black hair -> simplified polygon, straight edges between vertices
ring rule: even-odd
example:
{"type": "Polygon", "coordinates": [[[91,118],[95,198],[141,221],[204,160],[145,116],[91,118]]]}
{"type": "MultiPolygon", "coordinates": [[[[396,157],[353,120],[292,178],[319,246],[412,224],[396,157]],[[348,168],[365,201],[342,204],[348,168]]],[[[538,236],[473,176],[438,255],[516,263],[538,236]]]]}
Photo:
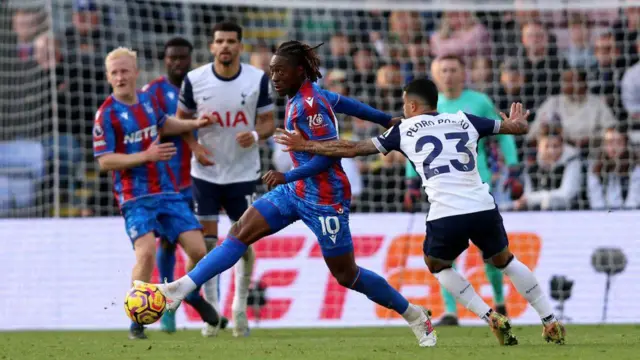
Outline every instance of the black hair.
{"type": "Polygon", "coordinates": [[[230,21],[226,21],[218,23],[212,28],[211,34],[212,38],[215,37],[215,33],[218,31],[229,32],[236,32],[237,34],[238,41],[242,41],[242,31],[243,33],[242,27],[234,22],[230,21]]]}
{"type": "Polygon", "coordinates": [[[408,95],[415,96],[419,98],[425,102],[431,109],[436,109],[438,100],[438,91],[437,87],[434,82],[428,79],[424,78],[420,78],[412,81],[404,87],[404,91],[408,95]]]}
{"type": "Polygon", "coordinates": [[[306,78],[313,82],[317,81],[322,76],[319,70],[320,64],[320,59],[314,50],[322,45],[322,43],[314,47],[312,47],[299,41],[293,40],[282,43],[276,50],[275,55],[285,57],[293,61],[295,66],[301,65],[304,70],[306,78]]]}
{"type": "Polygon", "coordinates": [[[167,49],[170,47],[185,47],[189,49],[190,54],[193,50],[193,46],[191,42],[184,38],[180,37],[175,37],[166,42],[164,46],[164,53],[166,53],[167,49]]]}

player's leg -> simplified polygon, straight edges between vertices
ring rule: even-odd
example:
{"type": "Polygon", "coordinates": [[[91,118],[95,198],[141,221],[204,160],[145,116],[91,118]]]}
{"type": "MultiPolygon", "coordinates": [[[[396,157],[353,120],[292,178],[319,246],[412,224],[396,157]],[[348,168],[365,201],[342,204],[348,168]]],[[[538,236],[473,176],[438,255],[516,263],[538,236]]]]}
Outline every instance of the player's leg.
{"type": "MultiPolygon", "coordinates": [[[[235,275],[235,292],[232,305],[233,324],[233,336],[248,336],[250,332],[247,314],[247,302],[255,258],[255,253],[250,246],[242,257],[234,267],[235,275]]],[[[231,220],[235,223],[255,200],[255,195],[256,181],[231,184],[226,186],[222,202],[222,206],[231,220]]]]}
{"type": "MultiPolygon", "coordinates": [[[[218,222],[219,212],[221,205],[222,192],[223,190],[221,186],[201,179],[192,178],[194,203],[195,213],[203,228],[205,244],[207,253],[211,251],[217,246],[218,238],[218,222]]],[[[219,276],[214,277],[203,285],[204,294],[207,301],[217,309],[219,304],[219,276]]],[[[216,336],[218,329],[209,329],[206,325],[203,331],[203,336],[216,336]]]]}
{"type": "Polygon", "coordinates": [[[452,265],[456,258],[468,247],[470,223],[476,220],[472,214],[441,218],[427,222],[427,235],[423,247],[426,263],[431,273],[438,279],[439,283],[451,293],[455,295],[456,300],[479,317],[487,322],[502,345],[517,345],[517,340],[511,332],[511,327],[507,318],[494,312],[488,304],[478,295],[473,287],[452,265]]]}
{"type": "MultiPolygon", "coordinates": [[[[187,202],[181,199],[165,199],[162,203],[158,210],[159,212],[158,220],[162,228],[162,233],[166,235],[167,239],[171,242],[179,241],[187,256],[187,269],[190,270],[205,256],[206,250],[200,224],[190,210],[187,202]]],[[[199,286],[185,296],[184,300],[194,307],[204,322],[213,326],[217,326],[220,321],[220,317],[212,305],[207,302],[200,294],[199,286]]]]}
{"type": "MultiPolygon", "coordinates": [[[[176,245],[171,243],[165,238],[161,236],[159,247],[157,248],[156,259],[159,274],[161,281],[172,282],[174,279],[174,274],[176,259],[175,253],[176,249],[176,245]]],[[[165,312],[161,319],[161,331],[171,333],[176,332],[175,313],[171,312],[165,312]]]]}
{"type": "Polygon", "coordinates": [[[317,236],[324,259],[331,273],[340,285],[364,294],[372,301],[382,306],[393,310],[399,314],[408,322],[418,339],[420,346],[436,346],[436,335],[431,324],[428,311],[418,306],[409,303],[407,299],[389,284],[384,278],[372,271],[357,265],[354,258],[353,245],[349,225],[349,206],[335,205],[315,205],[299,200],[296,205],[299,216],[303,221],[317,236]]]}
{"type": "MultiPolygon", "coordinates": [[[[214,215],[198,218],[203,227],[205,247],[207,253],[211,252],[217,245],[218,239],[218,210],[216,210],[214,215]]],[[[206,301],[213,306],[218,313],[222,316],[219,305],[220,303],[219,297],[220,291],[219,287],[220,281],[220,276],[215,276],[202,286],[206,301]]],[[[215,337],[221,328],[226,328],[228,321],[226,318],[222,317],[220,322],[215,326],[206,323],[202,329],[201,334],[205,337],[215,337]]],[[[209,205],[205,208],[210,208],[220,203],[214,200],[213,202],[213,206],[209,205]]]]}
{"type": "Polygon", "coordinates": [[[232,225],[225,241],[211,252],[197,264],[195,268],[185,276],[172,283],[157,285],[167,298],[167,309],[171,311],[176,309],[187,294],[210,279],[233,266],[244,254],[250,245],[263,237],[276,232],[296,220],[290,213],[291,206],[288,202],[292,195],[285,193],[286,187],[280,186],[266,195],[246,211],[238,221],[232,225]]]}
{"type": "MultiPolygon", "coordinates": [[[[147,282],[150,281],[153,270],[155,259],[156,241],[155,232],[159,230],[159,225],[156,220],[156,214],[152,206],[147,206],[146,202],[153,202],[153,199],[140,199],[132,203],[125,204],[122,208],[122,214],[125,221],[125,228],[132,242],[136,261],[132,270],[132,282],[141,281],[147,282]]],[[[129,335],[129,339],[146,339],[143,326],[132,322],[130,328],[129,335]]]]}
{"type": "Polygon", "coordinates": [[[493,292],[494,306],[495,311],[503,315],[507,316],[507,311],[505,303],[504,294],[504,276],[501,270],[489,263],[485,263],[485,273],[488,280],[492,287],[493,292]]]}
{"type": "MultiPolygon", "coordinates": [[[[444,304],[445,310],[444,314],[440,320],[437,324],[437,326],[456,326],[460,323],[458,322],[457,309],[457,305],[455,297],[444,287],[441,287],[441,296],[444,304]]],[[[456,269],[455,263],[453,263],[451,268],[456,269]]]]}
{"type": "Polygon", "coordinates": [[[543,335],[545,340],[564,344],[565,329],[554,316],[551,304],[532,271],[515,257],[508,249],[508,239],[499,210],[495,209],[483,213],[477,228],[471,238],[474,243],[482,252],[484,258],[508,276],[516,289],[531,305],[539,315],[544,327],[543,335]]]}

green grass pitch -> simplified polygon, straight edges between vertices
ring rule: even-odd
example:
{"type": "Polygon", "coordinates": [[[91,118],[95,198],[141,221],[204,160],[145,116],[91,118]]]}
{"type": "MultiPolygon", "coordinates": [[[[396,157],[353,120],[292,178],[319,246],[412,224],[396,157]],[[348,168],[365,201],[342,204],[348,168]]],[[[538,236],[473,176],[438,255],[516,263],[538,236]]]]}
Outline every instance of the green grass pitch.
{"type": "Polygon", "coordinates": [[[129,341],[125,331],[98,332],[0,332],[0,360],[45,359],[107,359],[130,360],[146,359],[159,360],[187,360],[206,359],[229,360],[264,360],[275,359],[320,360],[431,359],[435,360],[500,359],[522,360],[531,359],[557,359],[578,360],[601,359],[611,360],[640,359],[640,325],[619,326],[567,326],[567,344],[562,346],[545,343],[541,337],[541,327],[514,327],[521,345],[513,347],[500,347],[487,327],[437,328],[439,338],[437,348],[419,348],[410,328],[401,327],[383,328],[254,330],[251,337],[238,339],[232,337],[229,330],[223,332],[216,338],[202,338],[198,331],[180,331],[170,335],[154,331],[148,331],[149,339],[145,341],[129,341]]]}

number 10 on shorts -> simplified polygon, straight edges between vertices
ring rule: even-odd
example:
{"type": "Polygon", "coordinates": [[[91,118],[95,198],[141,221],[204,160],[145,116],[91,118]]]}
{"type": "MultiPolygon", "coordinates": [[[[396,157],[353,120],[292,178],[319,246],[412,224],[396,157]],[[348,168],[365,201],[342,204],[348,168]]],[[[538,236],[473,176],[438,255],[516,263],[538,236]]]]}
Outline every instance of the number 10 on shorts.
{"type": "Polygon", "coordinates": [[[337,235],[340,230],[340,223],[338,217],[334,216],[330,216],[322,217],[318,217],[321,224],[322,230],[323,235],[329,235],[329,237],[335,244],[337,239],[337,235]]]}

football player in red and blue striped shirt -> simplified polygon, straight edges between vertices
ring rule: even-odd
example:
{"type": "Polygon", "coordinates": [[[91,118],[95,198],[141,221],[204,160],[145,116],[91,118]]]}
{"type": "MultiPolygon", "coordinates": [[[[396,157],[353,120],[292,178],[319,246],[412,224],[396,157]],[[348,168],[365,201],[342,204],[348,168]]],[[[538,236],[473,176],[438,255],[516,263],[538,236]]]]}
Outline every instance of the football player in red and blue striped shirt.
{"type": "MultiPolygon", "coordinates": [[[[126,48],[118,48],[107,55],[105,62],[108,80],[113,89],[113,94],[105,101],[97,112],[93,132],[94,154],[102,171],[112,171],[114,184],[114,194],[124,217],[126,230],[132,242],[136,257],[136,263],[132,272],[133,280],[149,281],[153,270],[156,242],[156,233],[164,235],[171,242],[180,241],[192,264],[197,263],[206,253],[201,227],[188,205],[178,190],[174,175],[167,162],[176,155],[176,147],[172,142],[160,143],[160,137],[187,133],[211,124],[211,118],[205,117],[192,121],[182,121],[166,115],[159,105],[157,98],[151,94],[136,91],[137,72],[136,53],[126,48]]],[[[188,295],[186,300],[195,307],[206,322],[216,325],[220,320],[214,309],[196,291],[188,295]]],[[[129,336],[132,340],[146,338],[143,326],[132,323],[129,336]]]]}
{"type": "MultiPolygon", "coordinates": [[[[436,346],[436,336],[427,310],[410,303],[381,276],[356,264],[349,225],[350,185],[338,158],[328,157],[299,152],[292,154],[295,168],[285,174],[271,171],[262,178],[266,185],[275,188],[256,201],[230,229],[226,240],[211,252],[187,275],[172,283],[158,285],[167,298],[168,309],[175,308],[188,292],[235,264],[250,245],[263,237],[277,232],[298,220],[302,220],[313,232],[318,239],[322,253],[331,273],[341,285],[362,293],[377,304],[394,310],[405,319],[418,339],[420,346],[436,346]]],[[[343,113],[374,122],[386,127],[392,126],[395,120],[388,115],[347,97],[342,97],[319,88],[313,83],[320,77],[319,60],[313,49],[299,41],[287,41],[279,47],[270,63],[270,74],[277,94],[289,96],[285,126],[287,130],[299,129],[306,138],[323,141],[338,138],[338,128],[334,111],[343,113]]]]}

